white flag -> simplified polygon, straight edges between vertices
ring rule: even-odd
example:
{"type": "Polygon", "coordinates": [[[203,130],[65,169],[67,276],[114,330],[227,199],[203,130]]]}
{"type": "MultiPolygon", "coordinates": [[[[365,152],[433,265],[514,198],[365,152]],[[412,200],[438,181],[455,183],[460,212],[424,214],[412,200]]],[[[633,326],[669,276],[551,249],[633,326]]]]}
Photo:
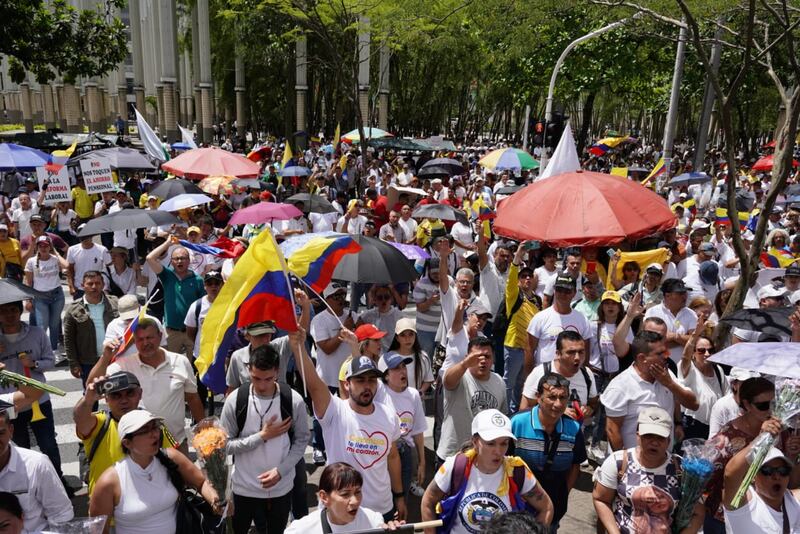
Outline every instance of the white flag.
{"type": "Polygon", "coordinates": [[[162,144],[158,137],[138,110],[134,107],[139,135],[146,152],[152,159],[163,162],[169,159],[165,152],[162,144]]]}
{"type": "Polygon", "coordinates": [[[198,148],[194,140],[193,132],[183,127],[178,124],[178,127],[181,132],[182,137],[182,141],[192,149],[198,148]]]}
{"type": "Polygon", "coordinates": [[[580,170],[580,163],[574,139],[571,130],[569,120],[565,126],[562,136],[554,152],[545,169],[536,180],[540,180],[548,178],[558,174],[580,170]]]}

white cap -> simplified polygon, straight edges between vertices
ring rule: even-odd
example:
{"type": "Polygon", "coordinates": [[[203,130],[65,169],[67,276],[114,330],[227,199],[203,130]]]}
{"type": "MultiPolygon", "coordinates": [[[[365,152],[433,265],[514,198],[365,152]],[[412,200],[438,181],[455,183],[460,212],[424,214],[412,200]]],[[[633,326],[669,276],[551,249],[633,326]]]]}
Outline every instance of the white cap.
{"type": "Polygon", "coordinates": [[[124,320],[129,320],[134,318],[138,314],[139,308],[139,303],[138,298],[134,295],[126,294],[119,298],[118,303],[118,309],[119,317],[124,320]]]}
{"type": "Polygon", "coordinates": [[[668,412],[661,408],[657,407],[648,407],[640,412],[638,418],[638,435],[645,435],[652,434],[667,438],[671,435],[673,422],[668,412]]]}
{"type": "Polygon", "coordinates": [[[785,287],[776,287],[772,284],[768,284],[758,290],[757,297],[760,300],[766,298],[778,298],[786,296],[787,291],[785,287]]]}
{"type": "Polygon", "coordinates": [[[693,221],[691,225],[691,229],[693,230],[702,229],[706,229],[710,227],[710,223],[702,219],[698,218],[693,221]]]}
{"type": "Polygon", "coordinates": [[[336,282],[332,282],[323,290],[323,297],[326,298],[336,293],[341,291],[346,292],[347,288],[345,284],[343,284],[336,282]]]}
{"type": "Polygon", "coordinates": [[[136,409],[124,414],[120,419],[117,426],[120,440],[137,431],[150,422],[153,421],[163,422],[165,420],[161,417],[158,417],[146,410],[136,409]]]}
{"type": "Polygon", "coordinates": [[[417,331],[416,324],[415,320],[407,317],[403,317],[397,321],[395,328],[395,334],[399,334],[405,331],[410,330],[416,333],[417,331]]]}
{"type": "Polygon", "coordinates": [[[744,381],[751,378],[756,378],[762,375],[758,372],[743,368],[739,367],[733,367],[729,374],[729,380],[744,381]]]}
{"type": "Polygon", "coordinates": [[[800,290],[795,290],[797,291],[792,292],[789,297],[789,300],[792,305],[797,305],[798,302],[800,302],[800,290]]]}
{"type": "Polygon", "coordinates": [[[755,236],[754,237],[754,233],[751,230],[747,229],[745,231],[741,232],[741,236],[743,240],[748,241],[753,241],[755,236]]]}
{"type": "Polygon", "coordinates": [[[514,439],[516,438],[511,430],[511,423],[509,419],[497,409],[488,409],[480,412],[472,419],[471,432],[473,435],[478,434],[480,438],[486,441],[491,441],[503,437],[514,439]]]}
{"type": "Polygon", "coordinates": [[[431,180],[431,185],[440,185],[444,182],[439,178],[438,178],[431,180]]]}
{"type": "Polygon", "coordinates": [[[771,447],[767,453],[761,465],[763,465],[775,459],[780,459],[784,461],[788,466],[793,467],[794,464],[790,461],[788,457],[779,449],[775,447],[771,447]]]}

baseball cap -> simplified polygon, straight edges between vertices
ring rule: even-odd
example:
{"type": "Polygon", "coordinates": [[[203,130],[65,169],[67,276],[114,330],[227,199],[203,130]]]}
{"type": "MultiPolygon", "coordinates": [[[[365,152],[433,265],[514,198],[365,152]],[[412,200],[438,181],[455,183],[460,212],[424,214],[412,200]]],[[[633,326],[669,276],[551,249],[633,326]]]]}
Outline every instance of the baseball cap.
{"type": "Polygon", "coordinates": [[[187,234],[196,233],[200,233],[201,231],[199,227],[197,226],[190,226],[187,230],[187,234]]]}
{"type": "Polygon", "coordinates": [[[774,205],[771,211],[772,214],[780,214],[784,212],[784,210],[782,207],[782,206],[775,204],[777,205],[774,205]]]}
{"type": "Polygon", "coordinates": [[[44,223],[45,222],[44,218],[41,215],[35,214],[29,218],[29,223],[32,222],[40,222],[44,223]]]}
{"type": "Polygon", "coordinates": [[[719,280],[719,267],[717,263],[711,260],[702,262],[699,266],[699,275],[700,279],[704,284],[713,285],[717,284],[719,280]]]}
{"type": "Polygon", "coordinates": [[[395,334],[399,334],[405,331],[410,330],[416,333],[417,331],[416,326],[416,322],[414,319],[403,317],[397,321],[395,328],[395,334]]]}
{"type": "Polygon", "coordinates": [[[396,352],[392,352],[381,357],[378,363],[378,369],[384,373],[389,370],[397,368],[402,364],[409,365],[414,361],[412,357],[405,357],[396,352]]]}
{"type": "Polygon", "coordinates": [[[558,289],[558,288],[570,290],[575,290],[577,286],[576,280],[567,272],[562,272],[557,275],[554,284],[554,288],[558,289]]]}
{"type": "Polygon", "coordinates": [[[203,278],[204,282],[210,280],[218,280],[222,281],[223,279],[221,272],[218,270],[211,270],[206,273],[203,278]]]}
{"type": "Polygon", "coordinates": [[[688,289],[682,279],[675,278],[671,278],[664,281],[661,286],[661,291],[664,293],[687,293],[688,289]]]}
{"type": "Polygon", "coordinates": [[[777,287],[772,284],[768,284],[763,287],[758,291],[757,296],[758,299],[771,298],[776,298],[785,297],[787,292],[786,287],[777,287]]]}
{"type": "Polygon", "coordinates": [[[118,308],[119,318],[125,320],[133,319],[138,313],[140,305],[138,299],[135,295],[126,294],[119,298],[118,303],[118,308]]]}
{"type": "Polygon", "coordinates": [[[136,409],[124,414],[120,419],[117,425],[118,434],[120,439],[122,439],[131,434],[139,430],[151,421],[156,421],[163,423],[164,419],[162,417],[158,417],[146,410],[136,409]]]}
{"type": "Polygon", "coordinates": [[[661,264],[657,263],[652,263],[646,267],[646,273],[661,275],[663,275],[663,268],[661,264]]]}
{"type": "Polygon", "coordinates": [[[785,271],[784,276],[800,276],[800,267],[796,266],[794,264],[788,267],[787,267],[785,271]]]}
{"type": "Polygon", "coordinates": [[[730,372],[729,376],[729,380],[744,381],[751,378],[756,378],[762,376],[758,372],[739,367],[733,367],[730,372]]]}
{"type": "Polygon", "coordinates": [[[775,447],[771,447],[767,453],[761,465],[763,465],[775,459],[780,459],[784,461],[788,466],[793,467],[794,464],[790,461],[788,457],[779,449],[775,447]]]}
{"type": "Polygon", "coordinates": [[[354,332],[359,342],[364,341],[368,339],[379,339],[383,338],[386,334],[386,332],[383,332],[373,325],[369,323],[365,323],[356,328],[354,332]]]}
{"type": "Polygon", "coordinates": [[[126,377],[127,381],[121,381],[124,383],[117,385],[108,390],[104,391],[105,394],[117,392],[140,387],[140,383],[137,377],[133,373],[126,371],[120,371],[106,377],[108,379],[113,381],[115,378],[126,377]]]}
{"type": "Polygon", "coordinates": [[[9,419],[16,419],[16,412],[13,404],[6,401],[0,400],[0,412],[5,411],[8,415],[9,419]]]}
{"type": "Polygon", "coordinates": [[[637,420],[638,424],[638,431],[639,435],[653,434],[667,438],[671,435],[673,421],[668,412],[661,408],[657,407],[648,407],[640,412],[637,420]]]}
{"type": "Polygon", "coordinates": [[[698,218],[693,221],[691,225],[691,230],[706,229],[710,227],[710,223],[706,221],[703,219],[698,218]]]}
{"type": "Polygon", "coordinates": [[[371,375],[377,377],[383,376],[381,372],[371,358],[364,355],[356,357],[352,358],[346,370],[345,375],[347,379],[354,377],[371,375]]]}
{"type": "Polygon", "coordinates": [[[37,237],[36,241],[37,245],[39,243],[46,243],[50,244],[50,238],[46,235],[42,235],[38,237],[37,237]]]}
{"type": "Polygon", "coordinates": [[[441,179],[437,178],[431,181],[431,185],[440,185],[443,183],[441,179]]]}
{"type": "Polygon", "coordinates": [[[339,292],[346,292],[346,285],[336,282],[332,282],[324,289],[323,294],[323,298],[327,298],[339,292]]]}
{"type": "Polygon", "coordinates": [[[276,327],[272,321],[265,321],[259,322],[248,324],[245,329],[246,333],[251,335],[256,336],[267,334],[274,334],[276,331],[276,327]]]}
{"type": "Polygon", "coordinates": [[[607,300],[611,300],[617,303],[621,303],[622,301],[620,294],[617,291],[609,290],[603,293],[601,297],[601,302],[607,300]]]}
{"type": "Polygon", "coordinates": [[[472,314],[480,316],[487,315],[491,318],[492,314],[484,304],[480,300],[476,299],[467,309],[467,315],[472,315],[472,314]]]}
{"type": "Polygon", "coordinates": [[[741,236],[743,240],[748,241],[753,241],[754,239],[754,234],[751,230],[747,229],[741,233],[741,236]]]}
{"type": "Polygon", "coordinates": [[[800,301],[800,290],[796,290],[789,296],[789,300],[792,305],[797,305],[798,301],[800,301]]]}
{"type": "Polygon", "coordinates": [[[716,249],[712,243],[708,242],[702,242],[698,248],[698,252],[710,253],[712,254],[716,252],[716,249]]]}
{"type": "Polygon", "coordinates": [[[503,437],[507,437],[513,440],[516,439],[511,429],[511,423],[509,419],[497,409],[488,409],[480,412],[472,419],[471,430],[472,435],[476,434],[485,441],[491,441],[503,437]]]}

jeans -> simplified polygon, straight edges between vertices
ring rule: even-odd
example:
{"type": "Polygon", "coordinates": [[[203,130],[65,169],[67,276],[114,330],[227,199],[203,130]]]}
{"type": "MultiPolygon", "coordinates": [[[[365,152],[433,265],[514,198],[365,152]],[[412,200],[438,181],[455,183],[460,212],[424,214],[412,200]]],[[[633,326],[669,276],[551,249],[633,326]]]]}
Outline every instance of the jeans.
{"type": "Polygon", "coordinates": [[[306,492],[307,492],[307,474],[305,468],[305,459],[303,457],[296,465],[295,469],[294,486],[290,493],[291,497],[291,512],[294,520],[304,517],[309,514],[309,509],[306,492]]]}
{"type": "Polygon", "coordinates": [[[421,348],[428,356],[431,361],[433,361],[435,350],[435,342],[436,332],[429,332],[418,330],[417,333],[417,338],[419,342],[421,348]]]}
{"type": "Polygon", "coordinates": [[[57,350],[59,339],[61,332],[61,314],[63,310],[65,301],[64,293],[61,286],[49,291],[44,292],[45,296],[34,299],[34,309],[37,325],[48,331],[52,351],[57,350]]]}
{"type": "Polygon", "coordinates": [[[249,532],[251,523],[255,523],[255,531],[260,534],[282,534],[286,528],[290,507],[291,498],[289,493],[283,496],[269,499],[247,497],[234,494],[233,496],[235,513],[233,517],[233,529],[235,534],[245,534],[249,532]]]}
{"type": "Polygon", "coordinates": [[[524,349],[521,349],[504,346],[504,373],[503,378],[506,385],[506,392],[508,404],[509,415],[517,412],[520,404],[523,380],[524,349]]]}
{"type": "Polygon", "coordinates": [[[400,438],[396,443],[401,462],[401,476],[403,492],[407,499],[413,474],[414,454],[416,449],[400,438]]]}
{"type": "Polygon", "coordinates": [[[352,284],[350,296],[350,310],[357,313],[361,304],[362,297],[366,295],[373,284],[367,283],[362,283],[354,282],[352,284]]]}
{"type": "Polygon", "coordinates": [[[40,451],[50,459],[59,477],[62,477],[60,454],[56,440],[52,403],[49,400],[39,404],[42,413],[45,418],[38,421],[32,421],[33,410],[20,411],[13,423],[13,441],[17,446],[30,449],[30,438],[28,430],[29,425],[36,438],[40,451]]]}

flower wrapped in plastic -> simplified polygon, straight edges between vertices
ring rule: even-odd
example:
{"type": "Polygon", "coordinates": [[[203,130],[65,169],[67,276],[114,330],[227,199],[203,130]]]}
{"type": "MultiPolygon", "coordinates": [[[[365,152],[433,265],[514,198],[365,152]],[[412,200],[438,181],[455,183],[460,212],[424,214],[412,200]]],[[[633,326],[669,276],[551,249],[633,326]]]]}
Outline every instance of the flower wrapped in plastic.
{"type": "Polygon", "coordinates": [[[681,496],[675,511],[673,525],[673,532],[679,532],[688,526],[693,516],[695,508],[701,497],[714,471],[714,462],[723,451],[725,447],[724,440],[687,439],[683,442],[682,447],[683,453],[681,465],[682,470],[681,487],[681,496]]]}
{"type": "Polygon", "coordinates": [[[228,436],[226,432],[221,426],[217,417],[211,417],[202,420],[193,427],[193,433],[192,444],[198,456],[200,466],[209,482],[215,490],[221,501],[220,507],[225,507],[225,503],[230,501],[229,488],[229,478],[230,474],[227,462],[227,455],[226,451],[228,436]]]}
{"type": "MultiPolygon", "coordinates": [[[[779,379],[776,383],[776,393],[772,415],[781,422],[784,428],[800,428],[800,379],[779,379]]],[[[751,449],[747,458],[750,465],[746,474],[731,503],[734,508],[738,508],[748,489],[762,465],[768,451],[776,444],[777,438],[768,433],[762,432],[753,440],[751,449]]]]}

